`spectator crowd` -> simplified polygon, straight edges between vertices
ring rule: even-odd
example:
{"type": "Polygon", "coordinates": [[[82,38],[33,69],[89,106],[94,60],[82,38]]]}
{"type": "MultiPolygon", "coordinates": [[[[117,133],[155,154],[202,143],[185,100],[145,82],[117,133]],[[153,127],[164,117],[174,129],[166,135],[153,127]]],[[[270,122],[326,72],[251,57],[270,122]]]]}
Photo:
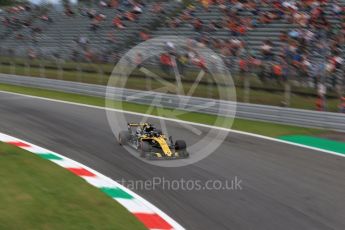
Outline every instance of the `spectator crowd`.
{"type": "MultiPolygon", "coordinates": [[[[323,110],[326,90],[336,90],[338,85],[343,85],[344,75],[345,17],[344,0],[200,0],[196,0],[165,21],[165,26],[174,31],[186,25],[198,35],[190,38],[197,42],[191,42],[191,46],[209,47],[217,51],[231,69],[237,69],[240,76],[245,77],[255,74],[263,81],[273,81],[281,84],[288,80],[292,79],[302,85],[316,88],[318,92],[318,109],[323,110]],[[288,24],[290,29],[281,29],[279,41],[272,41],[269,36],[258,48],[258,52],[254,52],[249,45],[247,39],[251,32],[260,27],[270,28],[270,24],[278,22],[288,24]],[[200,12],[206,13],[217,10],[217,18],[209,19],[200,17],[200,12]],[[227,33],[226,38],[214,35],[219,31],[227,33]]],[[[110,45],[116,44],[120,32],[126,30],[131,23],[139,23],[143,14],[164,15],[165,10],[161,2],[149,3],[144,0],[96,0],[94,4],[76,7],[67,4],[63,5],[63,13],[68,17],[83,16],[90,24],[89,29],[97,34],[100,29],[108,31],[103,35],[105,41],[110,45]],[[111,18],[105,13],[106,8],[117,13],[111,18]],[[111,21],[110,27],[105,23],[111,21]]],[[[5,14],[0,14],[3,27],[16,32],[15,40],[29,40],[35,42],[54,21],[49,15],[49,8],[43,9],[24,4],[7,8],[5,14]],[[34,23],[37,19],[45,23],[45,27],[38,26],[34,23]],[[23,35],[20,28],[26,28],[31,32],[23,35]]],[[[117,59],[124,50],[92,50],[90,38],[82,34],[74,39],[77,48],[73,49],[71,59],[77,60],[82,55],[85,60],[90,61],[100,60],[105,62],[117,59]]],[[[189,51],[176,56],[179,67],[183,72],[184,66],[192,65],[207,70],[205,62],[199,54],[189,51]]],[[[137,32],[138,41],[146,41],[152,37],[152,30],[142,27],[137,32]]],[[[164,69],[175,64],[164,52],[159,59],[164,69]]],[[[35,50],[31,47],[28,51],[28,56],[32,58],[38,57],[35,50]]]]}

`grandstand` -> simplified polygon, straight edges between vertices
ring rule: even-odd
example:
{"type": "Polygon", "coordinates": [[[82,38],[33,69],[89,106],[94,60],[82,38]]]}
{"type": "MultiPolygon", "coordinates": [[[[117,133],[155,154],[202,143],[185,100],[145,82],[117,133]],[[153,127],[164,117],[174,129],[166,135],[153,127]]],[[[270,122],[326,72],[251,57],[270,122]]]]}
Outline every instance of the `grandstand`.
{"type": "MultiPolygon", "coordinates": [[[[47,59],[59,59],[103,63],[114,63],[127,49],[151,37],[166,36],[181,36],[190,38],[219,52],[232,73],[256,74],[263,81],[279,75],[283,80],[288,78],[301,85],[316,88],[318,82],[327,83],[330,89],[344,85],[344,69],[343,65],[345,51],[344,30],[345,26],[344,17],[345,0],[319,1],[219,1],[206,0],[196,1],[169,1],[158,3],[154,1],[107,1],[103,0],[60,7],[50,5],[40,6],[24,6],[19,10],[4,10],[1,14],[0,36],[1,40],[0,48],[2,56],[14,56],[47,59]]],[[[192,64],[188,63],[189,68],[196,68],[192,64]]]]}
{"type": "MultiPolygon", "coordinates": [[[[38,52],[40,56],[48,57],[58,55],[65,59],[71,58],[72,52],[78,50],[78,45],[80,38],[85,38],[91,50],[101,51],[104,53],[111,51],[116,51],[125,46],[129,46],[133,41],[137,40],[139,32],[156,24],[161,21],[162,13],[155,13],[151,11],[156,3],[148,3],[141,7],[142,13],[138,15],[136,21],[124,21],[125,29],[114,28],[113,19],[118,16],[123,16],[127,12],[131,11],[133,6],[125,4],[121,4],[116,8],[103,7],[99,4],[87,5],[71,5],[69,7],[73,15],[66,15],[65,9],[60,7],[46,6],[42,6],[43,9],[35,8],[25,14],[31,14],[34,19],[30,26],[23,26],[20,29],[6,28],[2,24],[1,29],[3,33],[1,44],[1,48],[15,49],[15,54],[21,56],[25,56],[28,49],[34,49],[38,52]],[[104,15],[104,17],[98,24],[98,29],[92,29],[92,24],[96,19],[93,18],[99,15],[104,15]],[[114,42],[109,42],[109,34],[112,33],[114,38],[114,42]],[[41,19],[42,16],[46,16],[52,21],[46,21],[41,19]],[[33,35],[33,28],[39,28],[39,32],[33,35]],[[18,35],[22,35],[23,39],[17,39],[18,35]]],[[[175,10],[178,5],[176,2],[170,3],[166,2],[161,4],[163,9],[166,14],[175,10]]],[[[4,13],[3,17],[14,17],[13,15],[4,13]]],[[[14,16],[21,16],[22,12],[14,16]]]]}

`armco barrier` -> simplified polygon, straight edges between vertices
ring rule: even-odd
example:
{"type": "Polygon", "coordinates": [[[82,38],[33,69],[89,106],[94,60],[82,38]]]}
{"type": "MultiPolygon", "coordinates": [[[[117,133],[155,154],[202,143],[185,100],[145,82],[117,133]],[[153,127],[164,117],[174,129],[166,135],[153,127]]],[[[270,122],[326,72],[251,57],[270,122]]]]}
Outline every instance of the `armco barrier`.
{"type": "MultiPolygon", "coordinates": [[[[345,114],[304,110],[262,105],[241,103],[237,103],[237,108],[236,117],[241,118],[294,125],[306,127],[311,127],[328,129],[338,131],[345,132],[345,114]]],[[[195,111],[208,114],[213,114],[226,115],[228,111],[236,108],[233,102],[194,97],[186,97],[167,94],[126,89],[114,88],[113,93],[113,97],[119,100],[128,101],[143,104],[152,104],[159,103],[154,100],[157,96],[161,97],[159,104],[165,107],[176,108],[179,102],[179,109],[182,104],[183,110],[190,111],[195,111]],[[206,104],[210,106],[205,107],[206,104]]],[[[4,74],[0,74],[0,82],[10,84],[35,87],[73,93],[88,95],[93,96],[104,97],[106,92],[106,86],[65,81],[42,78],[21,76],[4,74]]]]}

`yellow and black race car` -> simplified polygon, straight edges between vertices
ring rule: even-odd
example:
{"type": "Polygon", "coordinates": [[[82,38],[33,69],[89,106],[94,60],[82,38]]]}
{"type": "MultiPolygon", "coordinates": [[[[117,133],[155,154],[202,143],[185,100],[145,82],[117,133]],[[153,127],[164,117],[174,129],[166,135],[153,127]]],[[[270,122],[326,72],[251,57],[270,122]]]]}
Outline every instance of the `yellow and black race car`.
{"type": "Polygon", "coordinates": [[[173,143],[172,137],[167,138],[162,132],[162,131],[155,128],[152,124],[146,123],[128,123],[128,130],[122,131],[119,134],[118,141],[120,145],[128,145],[140,151],[140,157],[146,158],[150,160],[165,159],[179,159],[188,158],[189,154],[187,151],[187,147],[185,141],[181,140],[177,140],[173,143]]]}

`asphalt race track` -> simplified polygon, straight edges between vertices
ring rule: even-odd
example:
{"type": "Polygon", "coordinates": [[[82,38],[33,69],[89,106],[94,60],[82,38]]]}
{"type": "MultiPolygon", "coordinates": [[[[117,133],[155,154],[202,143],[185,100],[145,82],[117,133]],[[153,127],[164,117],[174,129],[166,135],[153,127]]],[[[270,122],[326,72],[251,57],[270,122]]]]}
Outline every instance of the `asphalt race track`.
{"type": "MultiPolygon", "coordinates": [[[[177,168],[164,168],[148,164],[131,155],[116,143],[107,121],[106,114],[103,110],[48,101],[4,93],[0,93],[0,131],[23,139],[57,152],[80,162],[116,180],[148,180],[158,176],[170,180],[190,179],[204,181],[212,179],[217,180],[230,180],[236,177],[242,181],[242,190],[205,190],[193,191],[158,189],[148,191],[140,190],[135,191],[161,209],[187,229],[236,229],[288,230],[345,229],[345,158],[305,149],[285,144],[272,142],[244,135],[230,133],[220,148],[212,155],[196,164],[177,168]]],[[[167,121],[167,126],[174,136],[179,135],[186,138],[188,142],[200,138],[180,128],[179,124],[167,121]]],[[[128,121],[139,120],[137,116],[129,115],[128,121]]],[[[204,132],[208,128],[197,128],[204,132]]]]}

